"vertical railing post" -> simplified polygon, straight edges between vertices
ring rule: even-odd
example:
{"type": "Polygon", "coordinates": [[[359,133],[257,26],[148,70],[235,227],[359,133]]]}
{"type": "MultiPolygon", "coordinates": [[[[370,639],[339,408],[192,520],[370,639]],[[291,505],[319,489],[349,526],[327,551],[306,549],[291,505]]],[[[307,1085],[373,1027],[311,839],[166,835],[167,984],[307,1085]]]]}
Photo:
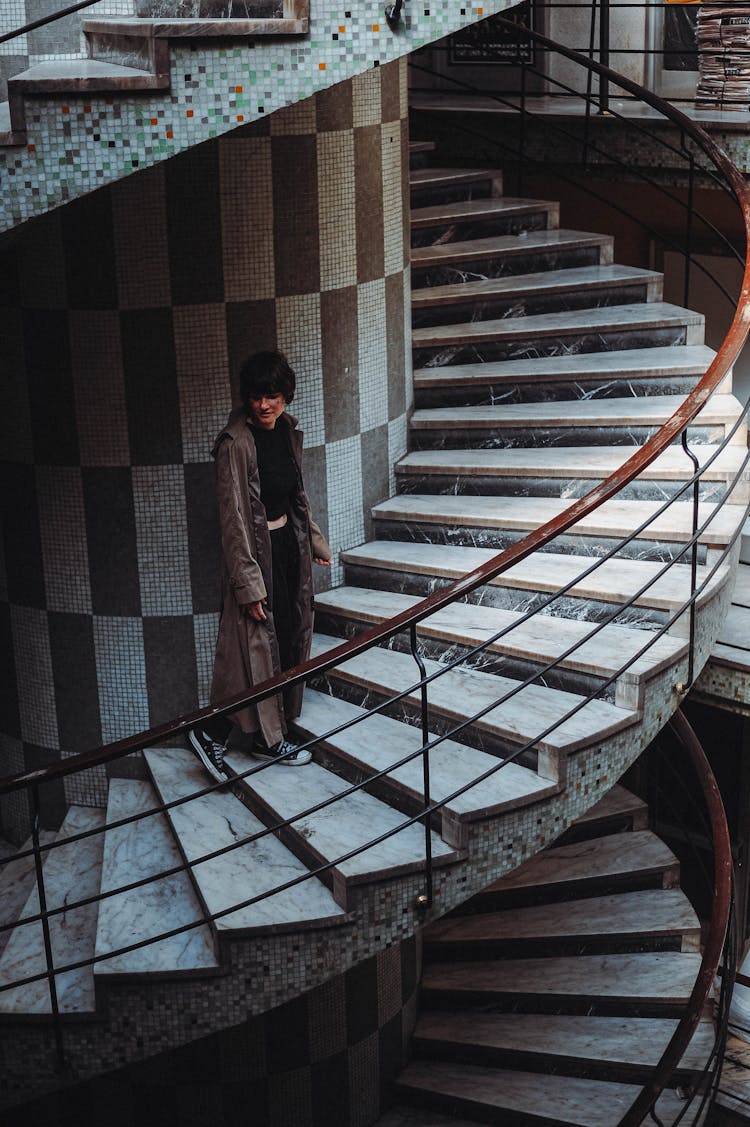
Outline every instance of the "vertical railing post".
{"type": "MultiPolygon", "coordinates": [[[[609,66],[610,58],[610,0],[599,0],[600,8],[599,35],[599,61],[604,66],[609,66]]],[[[609,82],[605,75],[599,75],[599,114],[605,114],[609,112],[609,82]]]]}
{"type": "Polygon", "coordinates": [[[694,159],[691,153],[687,153],[684,135],[682,141],[682,147],[686,152],[689,165],[688,192],[686,219],[685,246],[684,258],[685,262],[684,279],[683,305],[689,307],[692,254],[693,213],[694,201],[694,178],[695,174],[694,159]]]}
{"type": "MultiPolygon", "coordinates": [[[[697,559],[698,545],[696,537],[699,517],[699,500],[700,478],[696,476],[693,487],[692,536],[693,540],[691,554],[691,584],[690,591],[691,597],[689,621],[689,640],[688,673],[685,689],[689,689],[692,684],[694,676],[694,657],[696,608],[694,595],[697,588],[697,559]]],[[[687,427],[682,431],[681,440],[683,450],[693,464],[695,474],[699,474],[700,466],[697,456],[688,448],[687,427]]]]}
{"type": "Polygon", "coordinates": [[[65,1071],[65,1061],[62,1030],[54,966],[54,960],[47,908],[39,830],[40,820],[40,802],[38,785],[33,784],[31,788],[32,822],[32,842],[37,886],[46,964],[57,1061],[59,1071],[65,1071]]]}
{"type": "Polygon", "coordinates": [[[429,739],[427,687],[425,681],[427,671],[418,649],[416,623],[411,623],[410,628],[410,643],[412,655],[420,671],[421,681],[420,690],[423,773],[424,809],[423,819],[425,834],[425,891],[418,899],[419,908],[429,908],[433,901],[433,887],[431,822],[429,808],[431,804],[429,751],[428,747],[429,739]]]}

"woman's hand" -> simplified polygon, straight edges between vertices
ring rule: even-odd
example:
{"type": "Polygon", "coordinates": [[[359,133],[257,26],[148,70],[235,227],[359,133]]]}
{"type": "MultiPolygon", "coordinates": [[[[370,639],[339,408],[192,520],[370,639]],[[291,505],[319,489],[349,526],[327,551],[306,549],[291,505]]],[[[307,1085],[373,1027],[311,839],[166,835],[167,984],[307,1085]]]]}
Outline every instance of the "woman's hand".
{"type": "Polygon", "coordinates": [[[317,557],[313,557],[313,562],[321,566],[330,567],[332,561],[317,557]]]}
{"type": "Polygon", "coordinates": [[[259,601],[242,605],[242,611],[245,616],[250,618],[257,622],[267,621],[267,618],[262,601],[259,601]]]}

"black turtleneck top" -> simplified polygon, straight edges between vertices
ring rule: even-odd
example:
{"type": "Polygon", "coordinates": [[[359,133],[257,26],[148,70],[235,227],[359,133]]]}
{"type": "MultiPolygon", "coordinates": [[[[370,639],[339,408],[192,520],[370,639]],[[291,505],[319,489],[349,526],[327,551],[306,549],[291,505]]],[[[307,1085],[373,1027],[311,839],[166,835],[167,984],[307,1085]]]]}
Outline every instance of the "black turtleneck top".
{"type": "Polygon", "coordinates": [[[266,510],[267,520],[272,521],[290,512],[290,497],[298,483],[297,469],[293,459],[285,425],[277,425],[271,430],[250,424],[255,442],[260,483],[261,500],[266,510]]]}

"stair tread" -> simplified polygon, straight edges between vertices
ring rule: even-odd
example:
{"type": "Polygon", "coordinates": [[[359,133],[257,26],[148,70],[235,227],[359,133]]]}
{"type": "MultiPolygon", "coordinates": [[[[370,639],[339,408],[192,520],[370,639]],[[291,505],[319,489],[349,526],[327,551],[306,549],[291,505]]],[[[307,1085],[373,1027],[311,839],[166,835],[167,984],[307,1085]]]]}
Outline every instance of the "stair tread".
{"type": "Polygon", "coordinates": [[[470,182],[475,180],[502,179],[503,173],[500,169],[443,167],[430,167],[422,169],[410,170],[409,179],[411,188],[420,188],[453,184],[460,184],[470,182]]]}
{"type": "Polygon", "coordinates": [[[414,369],[415,387],[497,384],[525,381],[551,382],[559,380],[601,379],[605,381],[641,377],[702,376],[717,354],[707,346],[702,344],[659,347],[533,357],[515,360],[489,361],[468,364],[432,366],[414,369]]]}
{"type": "MultiPolygon", "coordinates": [[[[645,646],[647,640],[642,631],[614,624],[606,625],[588,641],[583,640],[596,626],[581,620],[540,614],[519,623],[523,613],[487,606],[459,603],[447,606],[421,622],[417,632],[422,636],[439,638],[450,643],[479,644],[502,629],[513,628],[490,646],[492,650],[539,662],[551,661],[573,645],[580,644],[577,649],[562,661],[561,666],[600,676],[612,675],[645,646]]],[[[419,597],[388,591],[358,587],[343,586],[315,596],[316,611],[350,616],[366,622],[381,622],[414,606],[421,601],[419,597]]],[[[650,648],[629,667],[630,677],[652,674],[678,659],[685,652],[685,642],[668,636],[653,641],[650,648]]]]}
{"type": "Polygon", "coordinates": [[[507,296],[515,298],[541,292],[548,294],[569,289],[594,288],[616,284],[650,283],[660,281],[663,275],[650,270],[616,264],[604,264],[566,268],[490,278],[414,289],[411,295],[412,308],[428,308],[432,306],[475,300],[481,301],[494,296],[507,296]]]}
{"type": "MultiPolygon", "coordinates": [[[[193,877],[210,912],[221,912],[238,903],[305,874],[308,870],[272,833],[223,855],[194,866],[193,877]]],[[[229,791],[221,789],[170,810],[169,816],[186,857],[191,860],[262,830],[263,824],[229,791]]],[[[288,929],[326,922],[341,922],[346,918],[327,888],[314,876],[291,888],[216,919],[218,930],[253,930],[265,927],[288,929]]],[[[172,801],[205,787],[210,781],[194,754],[183,749],[163,748],[148,750],[144,753],[154,781],[163,800],[172,801]]]]}
{"type": "Polygon", "coordinates": [[[410,218],[412,228],[429,227],[442,220],[455,221],[463,219],[473,219],[497,215],[525,214],[542,211],[557,213],[560,205],[554,201],[518,198],[503,196],[459,201],[448,203],[444,203],[411,209],[410,218]]]}
{"type": "MultiPolygon", "coordinates": [[[[642,1090],[639,1085],[502,1069],[496,1069],[463,1063],[412,1061],[399,1076],[397,1084],[401,1090],[439,1094],[446,1099],[464,1101],[458,1108],[460,1114],[470,1111],[471,1107],[501,1111],[532,1115],[561,1127],[616,1127],[642,1090]]],[[[660,1118],[676,1116],[684,1106],[684,1101],[667,1089],[660,1097],[656,1107],[660,1118]]]]}
{"type": "Polygon", "coordinates": [[[412,268],[455,264],[492,255],[509,256],[537,251],[554,250],[564,248],[602,246],[611,247],[613,243],[613,236],[565,228],[553,228],[540,231],[524,232],[520,235],[500,235],[423,247],[413,247],[411,253],[412,268]]]}
{"type": "Polygon", "coordinates": [[[616,784],[596,803],[583,814],[576,818],[573,824],[578,825],[621,818],[625,816],[630,816],[641,825],[648,821],[648,805],[643,799],[618,784],[616,784]]]}
{"type": "MultiPolygon", "coordinates": [[[[414,1036],[428,1046],[432,1041],[569,1058],[578,1061],[617,1065],[627,1064],[648,1067],[656,1065],[678,1025],[678,1019],[587,1015],[460,1012],[427,1011],[418,1018],[414,1036]]],[[[713,1047],[715,1035],[712,1021],[704,1020],[699,1023],[694,1036],[681,1060],[681,1069],[702,1069],[713,1047]]]]}
{"type": "Polygon", "coordinates": [[[599,333],[622,330],[647,329],[694,325],[701,326],[704,322],[703,315],[660,301],[588,307],[581,309],[550,311],[544,313],[502,318],[491,318],[445,325],[437,325],[415,328],[412,333],[412,345],[414,349],[436,347],[465,342],[480,346],[482,342],[532,337],[537,340],[572,333],[599,333]]]}
{"type": "MultiPolygon", "coordinates": [[[[373,519],[419,522],[444,526],[454,525],[520,531],[535,529],[561,515],[575,502],[574,498],[500,496],[461,494],[457,495],[408,493],[396,495],[372,508],[373,519]]],[[[688,541],[693,533],[693,502],[676,501],[657,516],[663,501],[614,498],[604,502],[594,511],[575,523],[568,531],[569,535],[602,536],[616,538],[628,536],[645,521],[651,521],[638,535],[638,539],[688,541]]],[[[713,517],[699,538],[703,544],[725,546],[745,519],[745,506],[726,504],[720,507],[713,503],[701,502],[699,506],[699,525],[713,517]]]]}
{"type": "Polygon", "coordinates": [[[680,864],[675,855],[655,834],[648,830],[633,830],[625,839],[623,834],[617,833],[567,845],[551,847],[535,855],[514,871],[491,884],[485,892],[499,892],[525,888],[535,888],[588,879],[594,880],[623,875],[645,875],[671,870],[675,876],[680,864]]]}
{"type": "Polygon", "coordinates": [[[688,1001],[701,965],[701,955],[697,952],[656,951],[648,953],[614,953],[447,963],[431,962],[426,965],[423,976],[423,988],[434,992],[447,991],[471,994],[497,994],[621,1000],[625,1002],[684,1004],[688,1001]]]}
{"type": "MultiPolygon", "coordinates": [[[[372,771],[385,771],[394,763],[422,747],[421,730],[380,714],[374,714],[353,727],[330,738],[326,742],[354,761],[372,771]]],[[[556,789],[531,770],[516,764],[509,764],[480,784],[448,802],[444,809],[458,817],[485,816],[505,808],[514,808],[526,800],[538,799],[556,789]]],[[[498,764],[497,758],[452,740],[445,740],[430,750],[431,799],[437,802],[498,764]]],[[[364,710],[347,701],[308,689],[305,694],[302,713],[296,724],[311,735],[320,736],[337,725],[364,714],[364,710]]],[[[423,799],[423,768],[421,755],[391,772],[391,777],[416,798],[423,799]]]]}
{"type": "Polygon", "coordinates": [[[71,89],[70,84],[81,83],[83,88],[106,90],[128,89],[134,86],[149,88],[165,85],[165,81],[151,71],[99,59],[81,58],[52,60],[37,63],[12,77],[10,85],[29,93],[37,89],[41,92],[54,88],[57,83],[62,83],[60,90],[71,89]]]}
{"type": "MultiPolygon", "coordinates": [[[[45,892],[48,910],[98,894],[103,848],[102,834],[91,837],[51,850],[44,859],[45,892]]],[[[98,904],[94,903],[50,917],[50,934],[55,965],[62,966],[94,955],[98,904]]],[[[47,971],[41,922],[19,926],[13,930],[0,960],[0,984],[47,971]]],[[[95,1008],[93,967],[86,966],[55,977],[61,1013],[92,1012],[95,1008]]],[[[51,1006],[46,978],[0,992],[0,1013],[51,1013],[51,1006]]],[[[61,840],[78,833],[104,826],[104,811],[71,805],[57,837],[61,840]]],[[[35,886],[22,910],[22,918],[34,915],[39,911],[38,893],[35,886]]]]}
{"type": "MultiPolygon", "coordinates": [[[[536,743],[538,749],[569,752],[623,729],[636,721],[638,713],[598,700],[590,700],[574,715],[560,720],[583,700],[580,695],[539,685],[528,685],[508,700],[492,709],[476,723],[482,729],[519,744],[535,739],[552,724],[555,728],[536,743]]],[[[461,666],[445,672],[428,686],[430,707],[459,722],[489,706],[505,693],[518,688],[518,681],[461,666]]],[[[415,663],[411,655],[376,647],[337,666],[335,675],[388,694],[399,693],[419,679],[415,663]]],[[[339,644],[339,640],[316,633],[311,650],[315,656],[339,644]]],[[[443,668],[438,662],[424,658],[428,675],[443,668]]],[[[419,701],[419,690],[408,695],[411,700],[419,701]]]]}
{"type": "MultiPolygon", "coordinates": [[[[603,562],[590,574],[576,583],[568,592],[568,596],[618,602],[631,598],[652,578],[654,583],[636,599],[636,605],[672,610],[682,606],[690,593],[690,568],[686,565],[675,565],[657,579],[664,565],[655,561],[613,558],[603,562]]],[[[496,558],[498,553],[490,549],[462,546],[396,541],[373,541],[341,553],[343,563],[409,572],[455,580],[496,558]]],[[[532,556],[510,567],[491,581],[492,585],[517,589],[553,592],[573,581],[593,564],[592,557],[538,551],[532,556]]],[[[709,597],[727,578],[729,570],[723,565],[708,583],[699,602],[709,597]]],[[[705,581],[709,571],[700,564],[697,574],[699,586],[705,581]]]]}
{"type": "MultiPolygon", "coordinates": [[[[363,790],[359,790],[296,822],[293,827],[323,862],[331,862],[382,834],[394,830],[405,821],[405,816],[363,790]]],[[[281,820],[291,818],[300,811],[348,790],[351,784],[313,761],[304,768],[304,777],[300,780],[299,771],[272,766],[245,780],[245,786],[263,800],[281,820]]],[[[347,880],[361,880],[413,869],[422,869],[424,865],[424,827],[413,823],[361,853],[335,864],[335,869],[347,880]]],[[[244,752],[230,752],[225,760],[236,773],[244,772],[259,762],[244,752]]],[[[455,859],[452,849],[433,833],[432,838],[433,860],[439,863],[455,859]]]]}
{"type": "Polygon", "coordinates": [[[686,935],[697,943],[700,937],[700,924],[691,905],[680,889],[648,889],[548,904],[527,906],[442,919],[431,926],[425,938],[436,950],[442,943],[463,944],[513,939],[639,935],[663,936],[686,935]]]}
{"type": "MultiPolygon", "coordinates": [[[[204,918],[187,871],[158,879],[149,884],[100,901],[95,954],[102,956],[121,947],[151,939],[158,934],[204,918]]],[[[181,858],[164,813],[109,830],[105,836],[101,889],[105,892],[180,865],[181,858]]],[[[127,953],[104,960],[95,965],[95,975],[203,970],[217,966],[211,929],[203,923],[196,928],[127,953]]],[[[108,823],[146,811],[159,804],[152,785],[143,780],[110,779],[107,812],[108,823]]]]}
{"type": "MultiPolygon", "coordinates": [[[[491,427],[558,427],[646,425],[660,426],[684,403],[684,397],[677,394],[618,398],[590,398],[573,400],[495,404],[491,405],[416,409],[410,424],[413,429],[491,427]]],[[[712,397],[691,425],[716,425],[735,421],[743,408],[734,395],[718,394],[712,397]]]]}
{"type": "MultiPolygon", "coordinates": [[[[431,449],[412,451],[401,458],[395,467],[397,476],[436,474],[444,475],[523,476],[537,476],[544,474],[553,477],[575,478],[608,476],[641,448],[636,445],[562,447],[554,446],[465,449],[431,449]]],[[[638,475],[638,480],[659,480],[684,481],[693,475],[693,465],[680,446],[672,445],[665,450],[638,475]]],[[[729,446],[722,450],[702,475],[702,480],[722,480],[732,475],[741,467],[745,454],[740,446],[729,446]]],[[[701,461],[706,462],[720,449],[711,443],[700,446],[701,461]]]]}

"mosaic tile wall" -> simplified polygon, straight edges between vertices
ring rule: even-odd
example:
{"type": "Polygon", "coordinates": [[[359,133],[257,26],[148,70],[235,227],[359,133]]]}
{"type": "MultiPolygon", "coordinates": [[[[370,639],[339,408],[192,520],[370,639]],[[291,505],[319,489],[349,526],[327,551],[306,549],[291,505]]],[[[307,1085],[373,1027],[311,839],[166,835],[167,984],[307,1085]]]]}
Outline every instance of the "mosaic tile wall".
{"type": "MultiPolygon", "coordinates": [[[[305,481],[315,514],[336,551],[365,540],[370,506],[388,495],[392,463],[404,452],[411,383],[406,252],[407,114],[405,62],[396,61],[74,203],[27,226],[0,257],[0,323],[8,364],[8,399],[2,425],[6,600],[2,605],[5,676],[0,730],[3,773],[29,769],[169,720],[207,701],[218,616],[220,560],[211,446],[230,409],[234,377],[245,355],[259,348],[282,347],[296,368],[299,388],[292,408],[305,432],[305,481]]],[[[104,803],[106,779],[97,784],[69,782],[46,800],[59,810],[65,800],[104,803]]],[[[339,581],[339,564],[316,577],[323,584],[339,581]]]]}
{"type": "MultiPolygon", "coordinates": [[[[468,0],[453,4],[409,0],[400,29],[392,33],[383,16],[384,0],[368,0],[353,5],[344,0],[312,0],[309,36],[298,39],[239,39],[232,43],[171,41],[171,90],[162,92],[34,98],[28,103],[28,145],[0,150],[0,231],[101,186],[248,123],[371,68],[383,65],[476,20],[511,6],[513,0],[468,0]]],[[[37,0],[12,0],[17,7],[36,11],[37,0]]],[[[104,0],[110,7],[131,0],[104,0]]],[[[16,11],[6,17],[17,27],[16,11]]]]}
{"type": "Polygon", "coordinates": [[[373,1123],[390,1102],[391,1083],[406,1061],[406,1050],[415,1019],[419,963],[417,940],[413,936],[269,1013],[152,1058],[6,1112],[5,1127],[66,1127],[69,1123],[102,1124],[116,1120],[118,1127],[153,1127],[178,1123],[231,1127],[306,1127],[318,1124],[334,1127],[364,1127],[373,1123]]]}

